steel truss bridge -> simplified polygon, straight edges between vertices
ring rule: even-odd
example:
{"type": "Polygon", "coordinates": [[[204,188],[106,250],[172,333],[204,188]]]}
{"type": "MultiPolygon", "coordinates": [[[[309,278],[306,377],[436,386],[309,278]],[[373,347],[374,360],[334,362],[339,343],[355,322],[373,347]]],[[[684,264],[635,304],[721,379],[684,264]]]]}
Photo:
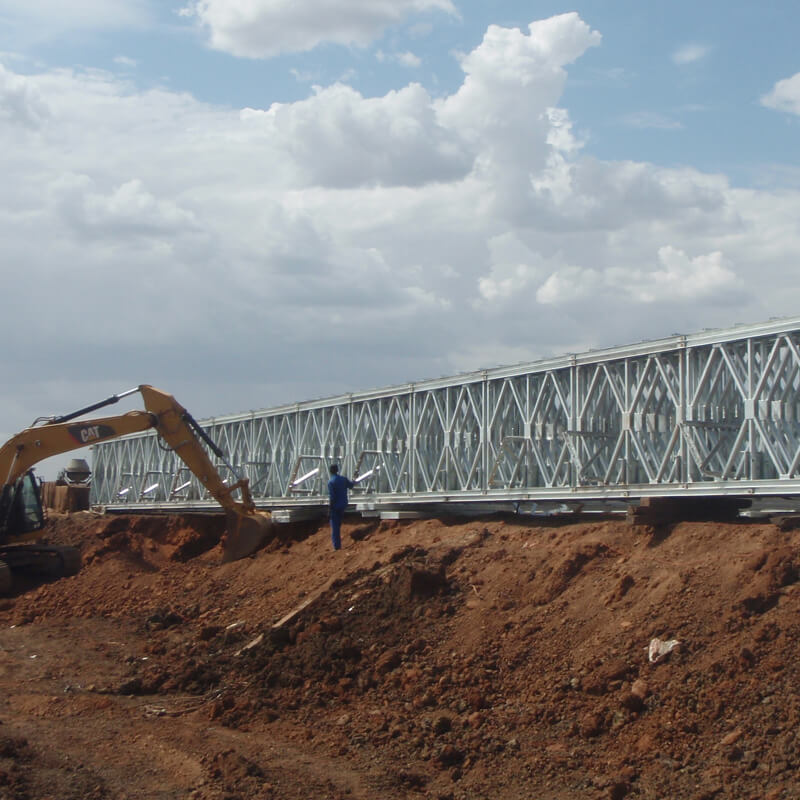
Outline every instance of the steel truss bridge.
{"type": "MultiPolygon", "coordinates": [[[[350,499],[362,510],[413,508],[469,503],[563,504],[634,501],[645,496],[800,496],[800,317],[665,339],[347,395],[203,421],[202,426],[227,455],[227,465],[219,464],[222,477],[247,476],[258,507],[276,509],[318,508],[327,504],[328,465],[339,463],[343,474],[362,476],[350,499]]],[[[217,507],[193,475],[151,432],[94,446],[92,501],[111,510],[209,510],[217,507]]]]}

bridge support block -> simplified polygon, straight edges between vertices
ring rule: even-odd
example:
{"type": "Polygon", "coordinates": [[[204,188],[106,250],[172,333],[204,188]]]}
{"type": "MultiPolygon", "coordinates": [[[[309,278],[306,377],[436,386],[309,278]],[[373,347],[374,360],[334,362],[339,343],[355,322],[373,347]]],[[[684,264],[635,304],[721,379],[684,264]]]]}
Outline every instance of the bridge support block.
{"type": "Polygon", "coordinates": [[[696,497],[644,497],[637,506],[630,506],[625,517],[630,525],[651,525],[656,526],[673,524],[683,521],[729,521],[737,519],[741,510],[750,507],[750,499],[735,497],[724,497],[698,496],[696,497]]]}

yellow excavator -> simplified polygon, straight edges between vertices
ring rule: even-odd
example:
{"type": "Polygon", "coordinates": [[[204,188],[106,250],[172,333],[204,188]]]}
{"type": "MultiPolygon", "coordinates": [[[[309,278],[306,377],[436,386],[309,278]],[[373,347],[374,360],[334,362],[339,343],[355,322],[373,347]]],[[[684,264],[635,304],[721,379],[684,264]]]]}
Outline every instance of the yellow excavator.
{"type": "MultiPolygon", "coordinates": [[[[0,593],[10,591],[13,571],[29,571],[56,577],[78,573],[81,565],[80,553],[76,548],[35,543],[46,523],[39,488],[31,467],[49,457],[133,433],[154,429],[167,445],[175,452],[227,513],[227,525],[223,543],[223,561],[232,561],[252,554],[267,541],[272,531],[270,514],[256,510],[246,477],[229,486],[222,479],[201,442],[205,443],[217,457],[224,461],[223,453],[183,406],[170,395],[149,385],[142,385],[64,416],[37,419],[31,427],[14,436],[0,448],[0,476],[4,481],[0,498],[0,593]],[[138,391],[142,396],[146,411],[132,411],[116,416],[91,419],[78,419],[138,391]],[[238,489],[241,500],[232,497],[238,489]]],[[[235,476],[234,468],[225,463],[235,476]]]]}

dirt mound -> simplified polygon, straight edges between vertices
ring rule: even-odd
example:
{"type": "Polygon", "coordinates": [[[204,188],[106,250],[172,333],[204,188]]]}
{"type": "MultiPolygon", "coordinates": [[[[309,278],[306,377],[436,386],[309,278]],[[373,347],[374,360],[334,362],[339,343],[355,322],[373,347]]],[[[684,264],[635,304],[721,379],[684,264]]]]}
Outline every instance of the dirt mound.
{"type": "Polygon", "coordinates": [[[225,516],[217,514],[169,515],[101,515],[90,511],[69,515],[53,515],[47,527],[47,539],[56,544],[71,544],[82,549],[85,563],[111,555],[155,566],[165,561],[185,561],[203,554],[219,544],[225,529],[225,516]]]}
{"type": "Polygon", "coordinates": [[[174,588],[169,582],[169,565],[193,560],[196,565],[204,556],[212,562],[219,559],[219,543],[225,529],[224,516],[208,514],[160,516],[150,515],[100,515],[89,511],[70,515],[52,515],[42,541],[77,547],[81,552],[83,567],[78,575],[48,584],[41,585],[23,576],[15,576],[17,622],[63,615],[65,597],[69,598],[67,608],[72,616],[116,616],[152,606],[153,599],[160,599],[163,605],[171,605],[174,588]],[[163,577],[168,582],[161,586],[163,577]]]}
{"type": "Polygon", "coordinates": [[[762,550],[753,554],[744,565],[743,573],[744,585],[737,601],[745,612],[756,614],[763,613],[776,605],[780,598],[782,589],[787,586],[796,582],[798,578],[798,564],[797,553],[789,546],[780,546],[773,550],[762,550]]]}
{"type": "MultiPolygon", "coordinates": [[[[551,525],[516,518],[344,525],[344,550],[333,553],[325,526],[288,527],[268,548],[243,561],[222,565],[215,522],[196,518],[72,516],[55,522],[48,534],[56,541],[83,546],[85,566],[78,576],[32,588],[7,602],[0,613],[36,651],[24,667],[36,666],[38,681],[65,682],[64,646],[79,641],[87,656],[76,654],[69,692],[46,704],[48,714],[74,714],[83,744],[124,720],[119,736],[157,748],[160,780],[173,787],[155,795],[146,773],[129,768],[127,797],[338,797],[527,798],[799,797],[798,766],[800,595],[800,531],[780,531],[771,524],[694,522],[657,530],[613,520],[551,525]],[[678,641],[670,652],[651,661],[651,641],[678,641]]],[[[29,744],[1,765],[11,791],[36,793],[10,765],[27,759],[34,776],[47,771],[35,730],[53,750],[69,750],[71,737],[36,722],[41,703],[14,704],[10,741],[19,733],[29,744]]],[[[114,798],[124,770],[84,756],[86,771],[114,798]]],[[[138,764],[133,748],[125,763],[138,764]]]]}
{"type": "Polygon", "coordinates": [[[441,558],[430,557],[423,548],[410,548],[403,558],[372,570],[358,570],[339,582],[295,617],[291,625],[265,628],[251,646],[242,650],[237,672],[253,677],[264,690],[264,698],[274,698],[273,688],[289,689],[280,698],[283,707],[299,704],[322,705],[336,698],[363,693],[382,684],[386,676],[397,668],[408,655],[425,650],[426,642],[417,631],[424,620],[426,637],[436,639],[439,620],[455,611],[449,600],[451,589],[446,578],[441,558]]]}

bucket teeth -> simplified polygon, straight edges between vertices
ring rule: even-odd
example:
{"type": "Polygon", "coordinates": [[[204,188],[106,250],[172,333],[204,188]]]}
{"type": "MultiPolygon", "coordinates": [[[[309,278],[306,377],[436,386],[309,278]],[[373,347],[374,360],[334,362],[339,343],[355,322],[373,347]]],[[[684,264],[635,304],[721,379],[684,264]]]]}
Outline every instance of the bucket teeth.
{"type": "Polygon", "coordinates": [[[222,542],[223,548],[223,562],[229,562],[250,556],[266,544],[271,536],[273,528],[273,522],[268,514],[257,512],[250,514],[238,514],[231,511],[228,515],[227,530],[222,542]]]}

